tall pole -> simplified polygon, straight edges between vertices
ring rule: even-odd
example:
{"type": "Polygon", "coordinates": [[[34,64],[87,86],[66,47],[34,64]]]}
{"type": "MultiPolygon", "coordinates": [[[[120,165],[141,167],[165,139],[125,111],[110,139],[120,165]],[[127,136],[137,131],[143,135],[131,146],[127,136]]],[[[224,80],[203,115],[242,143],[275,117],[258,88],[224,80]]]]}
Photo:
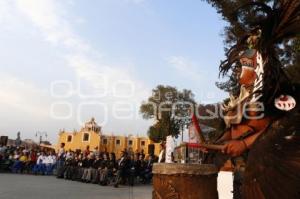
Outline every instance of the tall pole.
{"type": "Polygon", "coordinates": [[[183,139],[184,131],[183,133],[184,129],[184,126],[182,124],[181,128],[182,126],[181,132],[182,136],[181,134],[181,141],[183,144],[183,139]]]}
{"type": "Polygon", "coordinates": [[[43,140],[43,136],[45,136],[47,140],[47,132],[44,131],[44,132],[37,131],[36,133],[36,137],[39,137],[39,145],[41,145],[43,140]]]}

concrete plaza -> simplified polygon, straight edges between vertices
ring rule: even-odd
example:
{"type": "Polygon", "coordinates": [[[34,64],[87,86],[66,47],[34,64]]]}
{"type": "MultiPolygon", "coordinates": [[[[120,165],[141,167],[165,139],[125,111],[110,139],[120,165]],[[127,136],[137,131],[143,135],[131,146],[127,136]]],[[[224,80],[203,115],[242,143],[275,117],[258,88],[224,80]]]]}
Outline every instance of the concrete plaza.
{"type": "MultiPolygon", "coordinates": [[[[137,185],[133,187],[123,186],[116,188],[109,186],[102,187],[102,186],[92,184],[88,184],[60,179],[57,179],[52,176],[38,176],[30,175],[8,174],[0,173],[0,199],[152,199],[152,189],[151,185],[137,185]]],[[[218,183],[219,199],[232,199],[232,174],[229,172],[220,172],[218,178],[218,183]]]]}
{"type": "Polygon", "coordinates": [[[115,188],[111,186],[107,186],[103,187],[98,185],[69,181],[61,179],[57,179],[52,176],[40,176],[28,175],[10,174],[6,174],[0,173],[0,199],[151,199],[152,186],[148,185],[137,185],[133,187],[123,186],[118,187],[120,188],[115,188]]]}

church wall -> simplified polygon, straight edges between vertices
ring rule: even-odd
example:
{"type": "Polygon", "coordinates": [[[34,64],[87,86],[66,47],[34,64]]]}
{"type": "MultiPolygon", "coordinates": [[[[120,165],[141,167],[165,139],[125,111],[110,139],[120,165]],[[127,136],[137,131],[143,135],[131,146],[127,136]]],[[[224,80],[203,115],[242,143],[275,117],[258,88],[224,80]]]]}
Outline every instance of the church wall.
{"type": "Polygon", "coordinates": [[[85,150],[87,146],[90,146],[90,150],[94,150],[95,148],[100,146],[100,138],[98,134],[92,131],[88,132],[86,131],[82,131],[80,132],[66,132],[60,133],[59,138],[58,145],[59,147],[61,143],[65,143],[65,149],[67,150],[71,150],[75,151],[79,149],[83,151],[84,150],[85,150]],[[84,140],[84,134],[86,134],[88,135],[88,139],[86,140],[84,140]],[[70,140],[68,140],[69,135],[70,136],[73,138],[70,140]]]}
{"type": "MultiPolygon", "coordinates": [[[[154,144],[155,146],[154,154],[157,155],[159,154],[159,144],[155,144],[149,139],[145,137],[129,136],[128,137],[124,136],[101,135],[100,130],[96,132],[90,128],[91,124],[96,125],[96,124],[93,118],[91,121],[86,123],[85,127],[84,127],[78,132],[74,131],[72,132],[60,131],[57,146],[57,151],[61,143],[65,143],[65,149],[75,151],[79,149],[83,152],[87,146],[90,146],[90,151],[94,151],[97,146],[100,151],[109,153],[114,152],[118,159],[120,157],[123,150],[131,151],[134,153],[144,151],[144,154],[148,155],[149,152],[148,149],[149,144],[154,144]]],[[[100,127],[97,128],[100,129],[100,127]]]]}

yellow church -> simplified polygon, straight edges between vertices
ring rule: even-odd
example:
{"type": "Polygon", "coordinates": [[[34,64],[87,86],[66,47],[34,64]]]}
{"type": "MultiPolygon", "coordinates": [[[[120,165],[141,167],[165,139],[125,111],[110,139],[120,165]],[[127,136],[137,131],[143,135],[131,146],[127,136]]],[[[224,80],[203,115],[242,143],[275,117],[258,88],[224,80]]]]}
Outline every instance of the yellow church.
{"type": "Polygon", "coordinates": [[[121,151],[125,150],[134,152],[134,153],[143,151],[145,155],[149,154],[153,154],[158,155],[160,150],[159,144],[155,143],[146,137],[132,136],[122,136],[106,135],[102,133],[102,129],[96,122],[94,118],[91,118],[91,120],[85,123],[83,127],[79,131],[75,131],[70,132],[63,130],[59,131],[58,147],[61,143],[65,143],[65,149],[74,151],[79,150],[83,151],[89,146],[91,151],[96,150],[108,152],[110,153],[113,152],[115,153],[117,157],[120,157],[121,151]]]}

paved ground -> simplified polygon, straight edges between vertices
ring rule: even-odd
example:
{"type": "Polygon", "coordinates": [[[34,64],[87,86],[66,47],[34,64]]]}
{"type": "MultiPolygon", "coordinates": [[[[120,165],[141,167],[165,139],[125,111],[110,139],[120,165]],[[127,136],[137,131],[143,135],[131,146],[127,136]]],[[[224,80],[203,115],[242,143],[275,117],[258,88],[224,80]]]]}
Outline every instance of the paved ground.
{"type": "Polygon", "coordinates": [[[50,176],[36,176],[30,175],[8,174],[4,174],[0,173],[0,199],[151,199],[152,186],[148,185],[138,185],[132,188],[126,186],[118,188],[114,188],[110,186],[102,187],[98,185],[80,183],[80,182],[67,181],[50,176]]]}
{"type": "MultiPolygon", "coordinates": [[[[138,185],[132,188],[125,186],[118,188],[114,188],[110,186],[104,187],[97,185],[80,183],[80,182],[67,181],[50,176],[36,176],[30,175],[8,174],[4,174],[0,173],[0,199],[151,199],[152,186],[138,185]]],[[[222,199],[232,199],[232,174],[229,172],[219,172],[218,182],[219,198],[222,199]]]]}

